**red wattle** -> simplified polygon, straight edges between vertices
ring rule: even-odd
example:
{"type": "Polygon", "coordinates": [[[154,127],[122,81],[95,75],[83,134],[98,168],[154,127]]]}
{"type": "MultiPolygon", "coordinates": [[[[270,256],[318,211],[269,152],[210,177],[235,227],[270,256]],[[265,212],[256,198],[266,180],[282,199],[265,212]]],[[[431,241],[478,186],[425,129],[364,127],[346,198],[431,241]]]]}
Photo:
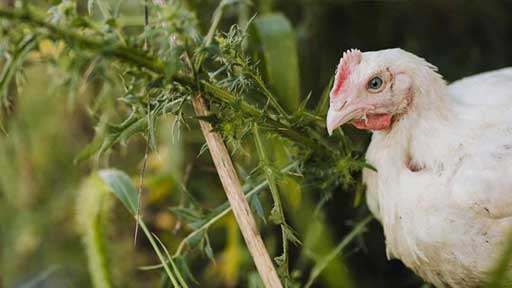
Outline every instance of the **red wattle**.
{"type": "Polygon", "coordinates": [[[371,115],[367,115],[367,120],[353,120],[352,123],[355,127],[359,129],[376,130],[382,130],[389,129],[391,126],[392,115],[390,114],[373,114],[371,115]]]}

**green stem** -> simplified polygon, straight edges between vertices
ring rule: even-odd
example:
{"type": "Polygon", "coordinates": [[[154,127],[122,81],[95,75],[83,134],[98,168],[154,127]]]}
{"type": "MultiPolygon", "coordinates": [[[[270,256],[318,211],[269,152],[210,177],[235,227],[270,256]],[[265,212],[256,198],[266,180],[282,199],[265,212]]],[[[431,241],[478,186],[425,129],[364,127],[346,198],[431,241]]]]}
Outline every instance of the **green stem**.
{"type": "Polygon", "coordinates": [[[111,56],[137,66],[141,66],[151,71],[162,75],[165,71],[163,63],[157,59],[149,56],[144,52],[136,48],[129,47],[118,45],[114,45],[86,37],[74,31],[61,28],[42,19],[28,10],[0,9],[0,17],[24,23],[39,28],[44,28],[51,32],[54,36],[64,40],[71,45],[75,44],[86,49],[95,51],[105,56],[111,56]]]}
{"type": "Polygon", "coordinates": [[[345,156],[350,156],[351,154],[350,145],[349,147],[347,137],[345,134],[342,127],[338,127],[340,128],[336,129],[339,133],[340,134],[341,142],[345,156]]]}
{"type": "Polygon", "coordinates": [[[188,284],[186,282],[182,276],[178,268],[175,264],[166,247],[165,246],[157,236],[153,233],[152,233],[154,237],[158,242],[164,251],[167,257],[168,261],[171,265],[174,271],[175,272],[179,282],[184,288],[189,288],[188,284]]]}
{"type": "Polygon", "coordinates": [[[215,10],[214,13],[211,26],[210,27],[206,36],[205,37],[205,46],[206,46],[210,45],[221,19],[223,14],[223,9],[225,5],[222,0],[215,10]]]}
{"type": "MultiPolygon", "coordinates": [[[[225,4],[223,0],[221,0],[221,1],[215,10],[213,15],[212,22],[212,23],[206,35],[203,43],[205,47],[210,45],[212,41],[223,14],[223,11],[225,4]]],[[[200,54],[196,60],[194,67],[194,70],[199,70],[206,56],[205,54],[200,54]]]]}
{"type": "Polygon", "coordinates": [[[245,72],[258,84],[258,85],[262,90],[262,91],[272,104],[273,106],[279,114],[288,117],[288,114],[284,109],[279,103],[272,93],[268,90],[266,86],[261,79],[261,78],[254,74],[248,71],[245,72]]]}
{"type": "Polygon", "coordinates": [[[278,214],[279,220],[278,220],[281,227],[282,237],[283,261],[284,269],[288,276],[288,256],[289,244],[287,234],[287,225],[284,213],[282,202],[273,172],[269,164],[269,160],[264,148],[263,145],[257,124],[253,124],[253,131],[255,142],[256,149],[266,177],[273,200],[275,209],[278,214]]]}
{"type": "Polygon", "coordinates": [[[311,121],[315,122],[316,125],[322,128],[325,128],[325,121],[324,117],[319,116],[311,112],[307,111],[303,111],[302,114],[304,117],[311,121]]]}
{"type": "MultiPolygon", "coordinates": [[[[248,4],[244,2],[240,2],[238,5],[238,24],[242,29],[246,29],[247,26],[249,22],[249,9],[248,4]]],[[[244,51],[247,43],[245,39],[244,41],[244,51]]]]}
{"type": "MultiPolygon", "coordinates": [[[[167,265],[167,261],[162,254],[153,236],[145,224],[141,219],[140,217],[137,217],[137,220],[140,226],[146,235],[146,236],[153,248],[159,259],[163,265],[164,269],[169,277],[174,287],[180,287],[175,277],[171,271],[170,267],[167,265]]],[[[172,263],[173,263],[172,258],[168,261],[172,263]]]]}

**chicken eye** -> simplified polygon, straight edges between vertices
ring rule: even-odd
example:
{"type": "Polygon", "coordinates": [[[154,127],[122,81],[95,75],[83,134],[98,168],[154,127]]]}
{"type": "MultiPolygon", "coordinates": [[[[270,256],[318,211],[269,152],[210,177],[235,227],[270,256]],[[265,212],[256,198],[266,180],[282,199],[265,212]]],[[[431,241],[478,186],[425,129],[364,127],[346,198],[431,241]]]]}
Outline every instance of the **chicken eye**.
{"type": "Polygon", "coordinates": [[[367,87],[370,91],[371,90],[375,91],[382,87],[383,81],[380,77],[374,77],[368,82],[367,87]]]}

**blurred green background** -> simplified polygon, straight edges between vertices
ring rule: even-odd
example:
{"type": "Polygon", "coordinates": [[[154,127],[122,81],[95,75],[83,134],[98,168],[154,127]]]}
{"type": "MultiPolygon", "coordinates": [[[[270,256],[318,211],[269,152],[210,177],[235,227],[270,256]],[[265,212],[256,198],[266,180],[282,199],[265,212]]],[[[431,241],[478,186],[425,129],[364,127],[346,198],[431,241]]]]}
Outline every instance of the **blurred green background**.
{"type": "MultiPolygon", "coordinates": [[[[96,93],[94,85],[85,87],[78,85],[74,91],[58,87],[72,76],[40,65],[31,65],[24,76],[26,83],[18,93],[13,110],[3,122],[7,133],[0,136],[0,287],[91,287],[91,283],[77,208],[85,200],[78,195],[87,189],[86,180],[91,171],[99,167],[119,167],[138,181],[146,142],[139,136],[115,148],[108,160],[75,162],[74,158],[92,140],[97,119],[90,119],[85,103],[96,93]]],[[[249,15],[282,12],[291,22],[296,34],[300,72],[301,96],[311,92],[315,103],[332,76],[343,51],[353,47],[363,51],[400,47],[423,57],[436,66],[449,82],[482,71],[509,66],[512,61],[512,1],[416,1],[262,0],[253,2],[249,15]]],[[[172,116],[158,124],[157,149],[149,157],[143,201],[144,219],[172,252],[189,230],[167,209],[184,201],[182,184],[204,208],[214,208],[226,200],[208,153],[198,154],[204,141],[197,127],[184,129],[180,138],[172,137],[172,116]]],[[[398,261],[386,259],[383,233],[379,224],[374,220],[365,233],[326,270],[314,287],[420,287],[424,283],[398,261]]],[[[135,248],[133,243],[134,221],[117,200],[105,199],[98,203],[103,212],[100,221],[105,225],[106,253],[108,257],[108,269],[115,287],[160,287],[161,271],[140,271],[137,267],[158,262],[147,242],[140,236],[135,248]]],[[[314,209],[322,197],[321,192],[307,189],[288,193],[285,197],[292,224],[307,247],[313,247],[321,256],[324,246],[339,242],[352,229],[352,221],[363,209],[353,207],[354,193],[339,187],[317,213],[314,209]],[[308,234],[301,228],[322,223],[317,230],[308,234]]],[[[198,287],[248,287],[256,272],[232,216],[227,216],[209,229],[211,243],[216,259],[215,264],[198,251],[190,253],[189,267],[199,282],[198,287]]],[[[219,1],[203,0],[183,0],[197,15],[202,29],[206,32],[212,14],[219,1]]],[[[303,273],[312,265],[300,248],[294,248],[291,255],[292,272],[303,273]]],[[[122,8],[126,15],[132,15],[131,21],[142,23],[143,1],[123,1],[122,8]]],[[[278,230],[261,224],[266,242],[273,256],[278,254],[278,230]]],[[[237,21],[238,10],[230,9],[222,23],[224,30],[237,21]]],[[[39,42],[41,51],[59,57],[58,47],[39,42]]],[[[116,90],[105,92],[105,105],[116,106],[116,90]]],[[[52,4],[46,1],[30,1],[43,7],[52,4]]],[[[86,7],[88,1],[78,1],[81,8],[86,7]]],[[[265,191],[261,198],[268,200],[270,196],[265,191]]],[[[296,275],[301,279],[307,279],[306,275],[296,275]]]]}

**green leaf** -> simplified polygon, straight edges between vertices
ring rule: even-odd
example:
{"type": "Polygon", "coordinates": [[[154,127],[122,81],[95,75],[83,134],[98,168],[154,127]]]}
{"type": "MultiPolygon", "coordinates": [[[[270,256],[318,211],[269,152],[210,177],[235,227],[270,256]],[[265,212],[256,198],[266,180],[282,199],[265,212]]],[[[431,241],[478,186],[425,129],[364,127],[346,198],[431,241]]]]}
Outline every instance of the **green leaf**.
{"type": "Polygon", "coordinates": [[[73,161],[75,164],[84,160],[88,159],[96,153],[101,150],[102,147],[104,142],[104,139],[98,135],[96,135],[91,142],[84,147],[77,155],[74,159],[74,161],[73,161]]]}
{"type": "MultiPolygon", "coordinates": [[[[16,72],[21,69],[23,64],[30,52],[36,48],[39,40],[41,36],[36,36],[31,34],[22,39],[17,45],[16,50],[13,55],[10,56],[4,64],[2,70],[0,73],[0,108],[5,107],[9,107],[10,103],[9,94],[10,86],[12,83],[16,83],[16,72]]],[[[2,109],[0,109],[0,117],[2,113],[2,109]]]]}
{"type": "Polygon", "coordinates": [[[210,260],[214,263],[215,263],[215,258],[213,250],[211,246],[209,238],[207,233],[206,232],[204,239],[204,245],[203,250],[204,252],[210,260]]]}
{"type": "Polygon", "coordinates": [[[178,268],[182,273],[182,274],[185,278],[191,282],[198,284],[200,284],[199,283],[195,277],[194,277],[187,264],[185,257],[180,255],[174,258],[175,263],[178,268]]]}
{"type": "Polygon", "coordinates": [[[276,207],[278,206],[274,206],[271,211],[269,218],[270,222],[275,224],[278,225],[283,224],[283,220],[284,220],[280,213],[278,208],[276,207]]]}
{"type": "Polygon", "coordinates": [[[278,266],[284,266],[282,265],[287,264],[286,259],[287,259],[286,255],[283,254],[277,257],[274,257],[274,259],[278,266]]]}
{"type": "Polygon", "coordinates": [[[172,207],[168,209],[179,218],[184,221],[188,224],[194,224],[201,223],[203,222],[205,217],[200,212],[196,210],[191,208],[181,207],[172,207]]]}
{"type": "Polygon", "coordinates": [[[262,220],[266,223],[265,214],[261,203],[258,196],[256,195],[255,195],[251,197],[250,196],[249,203],[251,207],[262,220]]]}
{"type": "Polygon", "coordinates": [[[187,243],[190,248],[194,248],[198,246],[204,238],[206,231],[207,230],[202,230],[198,233],[197,233],[191,237],[187,240],[187,243]]]}
{"type": "Polygon", "coordinates": [[[137,213],[138,192],[128,175],[122,171],[115,169],[107,169],[103,170],[99,170],[99,174],[103,181],[108,185],[110,189],[115,195],[124,205],[128,210],[131,213],[135,216],[137,213]]]}
{"type": "Polygon", "coordinates": [[[331,77],[329,82],[327,86],[326,85],[322,93],[320,100],[317,105],[315,110],[315,114],[321,116],[323,116],[327,114],[330,96],[330,91],[334,81],[334,77],[331,77]]]}
{"type": "Polygon", "coordinates": [[[297,236],[297,232],[292,229],[289,225],[284,225],[284,231],[287,238],[287,239],[295,245],[297,246],[302,244],[300,240],[299,240],[297,236]]]}
{"type": "Polygon", "coordinates": [[[299,104],[300,92],[299,69],[297,48],[295,32],[288,19],[283,15],[279,13],[269,14],[257,17],[253,23],[254,33],[261,46],[265,67],[266,77],[271,86],[271,90],[276,96],[281,104],[289,111],[295,111],[299,104]]]}
{"type": "Polygon", "coordinates": [[[90,143],[75,157],[74,162],[76,163],[87,159],[97,153],[100,155],[106,151],[111,148],[116,144],[120,142],[125,141],[135,134],[144,131],[147,127],[147,121],[146,117],[138,119],[129,119],[128,123],[124,123],[119,127],[121,131],[112,132],[108,131],[109,135],[102,135],[96,134],[92,142],[90,143]]]}

